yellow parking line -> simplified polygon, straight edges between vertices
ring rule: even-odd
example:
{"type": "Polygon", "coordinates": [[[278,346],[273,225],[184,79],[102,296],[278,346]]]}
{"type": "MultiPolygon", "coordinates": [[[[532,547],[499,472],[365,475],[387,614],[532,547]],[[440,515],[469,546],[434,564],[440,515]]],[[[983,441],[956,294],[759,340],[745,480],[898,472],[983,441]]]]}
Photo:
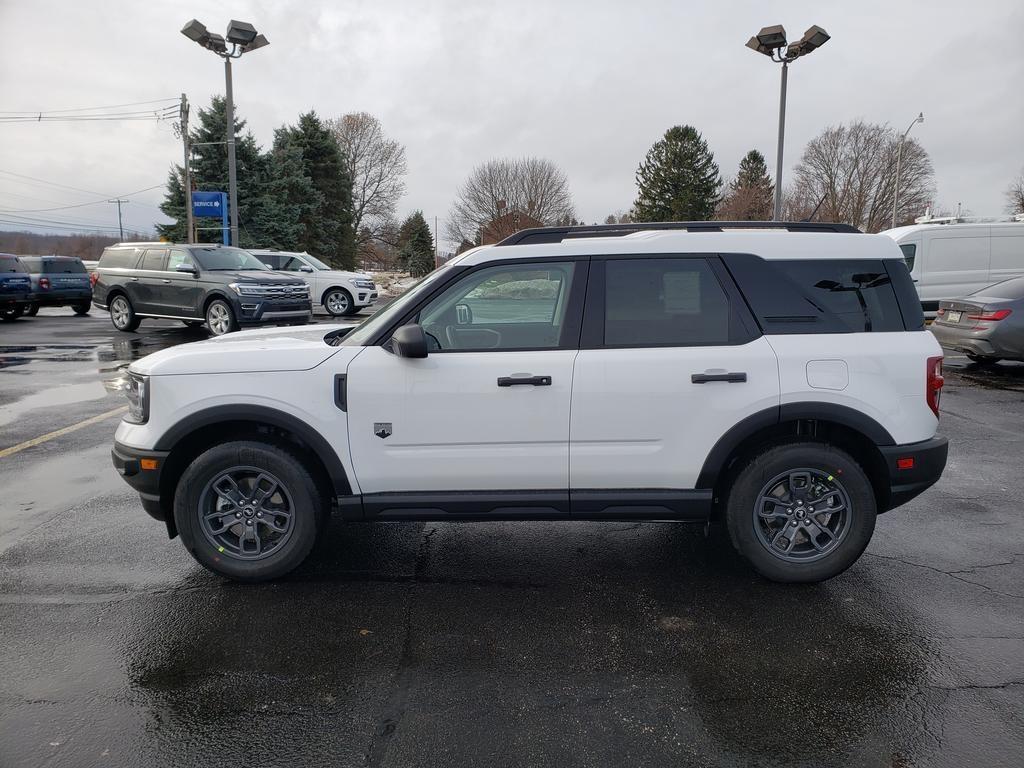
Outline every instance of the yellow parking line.
{"type": "Polygon", "coordinates": [[[120,407],[57,430],[7,448],[0,450],[0,459],[10,456],[28,448],[36,446],[56,438],[78,430],[92,424],[100,422],[113,416],[121,414],[128,410],[128,405],[120,407]]]}

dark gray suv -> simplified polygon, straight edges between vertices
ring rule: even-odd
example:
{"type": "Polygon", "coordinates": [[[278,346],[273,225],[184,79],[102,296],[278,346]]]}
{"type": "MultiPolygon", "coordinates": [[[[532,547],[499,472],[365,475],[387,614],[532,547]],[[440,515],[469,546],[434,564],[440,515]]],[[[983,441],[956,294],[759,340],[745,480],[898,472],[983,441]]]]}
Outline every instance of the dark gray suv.
{"type": "Polygon", "coordinates": [[[178,245],[166,243],[122,243],[106,248],[99,261],[93,295],[94,305],[109,312],[114,327],[122,331],[135,331],[143,317],[178,319],[191,327],[206,323],[212,335],[221,335],[245,326],[264,324],[304,324],[310,321],[312,310],[309,291],[304,281],[274,272],[245,250],[219,245],[178,245]]]}

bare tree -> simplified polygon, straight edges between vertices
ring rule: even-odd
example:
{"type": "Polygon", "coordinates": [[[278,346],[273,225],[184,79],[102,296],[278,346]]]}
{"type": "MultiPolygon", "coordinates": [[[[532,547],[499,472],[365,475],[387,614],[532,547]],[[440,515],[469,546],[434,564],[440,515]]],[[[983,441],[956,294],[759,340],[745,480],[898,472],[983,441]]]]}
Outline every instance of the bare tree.
{"type": "Polygon", "coordinates": [[[477,166],[458,190],[456,199],[449,214],[446,230],[449,240],[456,242],[478,242],[480,230],[506,215],[521,217],[527,227],[531,219],[547,225],[574,218],[574,209],[567,177],[551,160],[528,157],[517,159],[494,159],[477,166]]]}
{"type": "Polygon", "coordinates": [[[407,167],[404,145],[387,137],[378,119],[370,114],[358,111],[326,122],[344,152],[353,184],[354,230],[358,253],[361,258],[376,255],[371,245],[374,240],[386,234],[388,223],[394,218],[397,203],[404,193],[407,167]]]}
{"type": "MultiPolygon", "coordinates": [[[[901,135],[890,126],[858,122],[829,127],[808,144],[795,170],[795,178],[791,194],[794,200],[810,201],[811,209],[822,200],[816,219],[849,223],[869,232],[877,232],[890,227],[894,197],[897,156],[901,135]]],[[[897,224],[908,222],[923,212],[935,194],[933,167],[928,153],[913,139],[908,139],[902,149],[899,202],[897,224]]]]}
{"type": "Polygon", "coordinates": [[[1005,209],[1010,215],[1024,214],[1024,171],[1013,181],[1005,191],[1007,204],[1005,209]]]}

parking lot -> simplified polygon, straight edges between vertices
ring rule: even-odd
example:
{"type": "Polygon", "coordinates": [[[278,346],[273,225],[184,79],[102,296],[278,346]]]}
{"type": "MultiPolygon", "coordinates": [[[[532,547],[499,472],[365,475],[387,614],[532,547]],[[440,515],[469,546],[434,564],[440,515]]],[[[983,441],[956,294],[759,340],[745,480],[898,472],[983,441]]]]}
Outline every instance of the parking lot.
{"type": "Polygon", "coordinates": [[[949,464],[938,486],[880,519],[867,554],[844,575],[814,587],[766,583],[740,561],[719,532],[671,523],[334,523],[308,563],[280,582],[251,586],[222,581],[204,570],[148,516],[109,463],[113,431],[125,404],[117,388],[124,368],[140,355],[207,336],[173,321],[146,321],[137,334],[118,334],[101,311],[79,319],[68,309],[46,310],[0,328],[0,766],[81,765],[594,765],[1019,766],[1024,741],[1024,364],[979,367],[958,356],[947,356],[940,431],[951,439],[949,464]]]}

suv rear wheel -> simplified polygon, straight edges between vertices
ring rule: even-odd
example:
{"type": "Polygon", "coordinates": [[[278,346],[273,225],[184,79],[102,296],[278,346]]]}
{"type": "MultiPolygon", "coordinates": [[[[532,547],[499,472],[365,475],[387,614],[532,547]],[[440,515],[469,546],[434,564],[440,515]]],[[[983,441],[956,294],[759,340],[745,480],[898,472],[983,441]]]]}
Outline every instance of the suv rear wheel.
{"type": "Polygon", "coordinates": [[[210,303],[206,311],[206,322],[209,329],[213,335],[218,336],[237,330],[238,326],[231,306],[225,301],[221,299],[216,299],[210,303]]]}
{"type": "Polygon", "coordinates": [[[76,315],[85,315],[89,313],[91,306],[91,302],[87,301],[83,301],[72,305],[72,308],[76,315]]]}
{"type": "Polygon", "coordinates": [[[355,313],[358,308],[354,306],[354,302],[350,293],[344,289],[337,288],[329,291],[324,298],[323,305],[329,314],[336,317],[343,316],[349,316],[355,313]]]}
{"type": "Polygon", "coordinates": [[[24,315],[28,317],[33,317],[37,315],[40,308],[40,305],[37,303],[31,303],[26,306],[24,310],[24,315]]]}
{"type": "Polygon", "coordinates": [[[5,321],[12,321],[22,316],[24,310],[22,306],[18,304],[18,306],[8,309],[0,311],[0,317],[5,321]]]}
{"type": "Polygon", "coordinates": [[[862,468],[844,451],[825,444],[805,443],[777,446],[758,455],[740,471],[728,493],[726,508],[727,527],[734,547],[760,574],[773,581],[798,583],[823,581],[844,571],[858,559],[870,541],[876,520],[876,504],[872,486],[862,468]]]}
{"type": "Polygon", "coordinates": [[[131,332],[137,329],[141,321],[136,315],[129,299],[123,295],[117,295],[111,301],[109,307],[110,315],[112,323],[117,330],[125,332],[131,332]]]}
{"type": "Polygon", "coordinates": [[[200,564],[219,575],[240,581],[257,582],[282,576],[297,567],[307,556],[315,542],[320,524],[324,518],[325,502],[313,478],[295,455],[275,445],[256,441],[236,441],[214,447],[199,456],[186,470],[178,483],[174,504],[175,522],[185,545],[200,564]]]}

